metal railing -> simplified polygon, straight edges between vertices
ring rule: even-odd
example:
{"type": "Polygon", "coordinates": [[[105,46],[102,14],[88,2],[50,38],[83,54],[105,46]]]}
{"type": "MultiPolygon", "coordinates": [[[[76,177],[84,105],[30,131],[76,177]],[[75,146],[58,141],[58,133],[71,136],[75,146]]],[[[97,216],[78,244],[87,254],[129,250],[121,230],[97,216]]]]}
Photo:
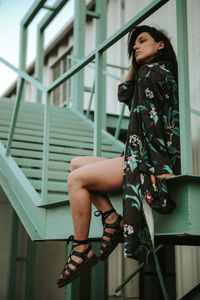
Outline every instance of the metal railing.
{"type": "MultiPolygon", "coordinates": [[[[154,0],[146,7],[120,29],[116,31],[113,35],[102,42],[88,55],[79,61],[46,88],[42,83],[40,76],[36,74],[37,80],[29,76],[25,71],[26,47],[26,35],[28,26],[39,11],[44,6],[45,0],[35,2],[28,13],[23,19],[21,23],[20,61],[20,65],[19,69],[10,64],[1,57],[0,61],[19,75],[19,80],[17,96],[15,108],[12,119],[10,128],[6,155],[9,155],[21,100],[23,94],[24,80],[28,81],[39,90],[40,93],[45,93],[46,97],[45,107],[44,130],[43,153],[43,163],[42,194],[44,203],[47,195],[48,167],[49,123],[49,109],[51,92],[55,90],[56,88],[76,74],[86,66],[95,60],[95,109],[94,132],[94,155],[101,156],[101,151],[102,117],[102,84],[101,77],[104,71],[103,60],[103,55],[109,48],[123,37],[134,27],[143,21],[167,2],[169,0],[154,0]]],[[[186,0],[177,0],[177,14],[178,48],[179,73],[179,87],[180,107],[181,147],[181,161],[183,174],[192,174],[192,143],[187,142],[191,140],[190,117],[188,77],[187,44],[187,15],[186,0]],[[187,124],[186,129],[185,131],[185,124],[187,124]],[[184,29],[184,35],[182,31],[184,29]]],[[[59,6],[41,22],[39,27],[42,34],[46,27],[52,20],[67,0],[63,1],[58,1],[59,6]]],[[[199,116],[200,113],[193,109],[191,111],[199,116]]],[[[40,42],[38,48],[42,49],[40,42]]]]}

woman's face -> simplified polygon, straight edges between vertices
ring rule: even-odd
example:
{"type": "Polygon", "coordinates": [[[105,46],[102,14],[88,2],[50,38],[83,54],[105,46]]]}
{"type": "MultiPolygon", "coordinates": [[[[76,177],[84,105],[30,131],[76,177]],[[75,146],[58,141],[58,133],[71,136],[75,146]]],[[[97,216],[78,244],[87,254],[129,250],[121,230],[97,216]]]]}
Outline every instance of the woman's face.
{"type": "Polygon", "coordinates": [[[148,32],[144,32],[140,34],[139,34],[136,39],[133,47],[135,54],[135,58],[137,63],[140,64],[150,63],[151,61],[159,55],[159,51],[164,48],[164,43],[163,41],[155,42],[155,41],[148,32]]]}

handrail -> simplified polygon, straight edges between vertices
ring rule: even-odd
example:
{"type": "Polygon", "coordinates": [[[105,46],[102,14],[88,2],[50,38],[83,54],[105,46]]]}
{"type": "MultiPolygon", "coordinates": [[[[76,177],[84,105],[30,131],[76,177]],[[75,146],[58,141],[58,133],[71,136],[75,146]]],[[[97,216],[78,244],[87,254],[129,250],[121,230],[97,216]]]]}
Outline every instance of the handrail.
{"type": "Polygon", "coordinates": [[[6,60],[4,59],[0,56],[0,62],[12,70],[19,75],[19,77],[23,78],[24,79],[35,86],[36,87],[43,92],[46,92],[47,90],[47,88],[41,83],[40,82],[29,75],[24,71],[14,66],[6,60]]]}
{"type": "MultiPolygon", "coordinates": [[[[22,64],[22,60],[19,69],[15,67],[2,58],[0,56],[0,61],[19,75],[21,83],[25,80],[32,84],[41,91],[46,93],[48,100],[51,92],[78,72],[91,62],[96,59],[96,78],[98,78],[98,74],[103,74],[102,65],[102,56],[104,52],[119,40],[123,37],[133,28],[139,24],[162,6],[170,0],[154,0],[146,7],[133,18],[122,27],[118,30],[110,37],[105,40],[94,50],[86,57],[82,59],[53,82],[46,88],[42,83],[28,75],[23,69],[24,67],[24,57],[22,64]]],[[[24,26],[24,31],[23,38],[26,39],[27,28],[26,28],[42,6],[47,1],[43,0],[39,0],[32,6],[33,10],[29,11],[22,20],[21,24],[24,26]]],[[[100,144],[98,134],[100,134],[102,125],[100,120],[95,123],[94,136],[94,146],[96,153],[101,153],[100,144]]],[[[96,79],[95,84],[95,89],[101,93],[101,81],[96,79]]],[[[21,90],[17,95],[17,99],[18,107],[22,96],[20,96],[21,92],[23,89],[21,86],[21,90]]],[[[200,112],[199,112],[191,108],[191,112],[197,114],[195,115],[200,115],[200,112]]],[[[11,125],[13,133],[15,126],[13,120],[11,125]]],[[[44,26],[48,25],[51,19],[46,19],[48,23],[43,23],[44,26]]],[[[61,0],[58,2],[63,4],[66,0],[61,0]]],[[[98,108],[96,108],[101,110],[100,104],[98,102],[98,108]]],[[[12,143],[12,138],[10,138],[9,144],[12,143]]],[[[176,2],[180,4],[180,0],[176,2]]],[[[23,44],[21,42],[21,50],[23,44]]],[[[22,58],[22,52],[21,54],[21,60],[22,58]]],[[[26,48],[26,45],[23,46],[26,48]]]]}

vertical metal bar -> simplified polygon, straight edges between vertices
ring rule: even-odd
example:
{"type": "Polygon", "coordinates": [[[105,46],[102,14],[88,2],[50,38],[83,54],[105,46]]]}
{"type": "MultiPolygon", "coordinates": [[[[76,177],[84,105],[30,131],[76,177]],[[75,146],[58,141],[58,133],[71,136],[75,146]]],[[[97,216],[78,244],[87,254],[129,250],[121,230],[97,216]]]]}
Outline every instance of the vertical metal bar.
{"type": "Polygon", "coordinates": [[[35,274],[35,261],[36,249],[36,245],[34,242],[33,243],[29,237],[28,236],[27,247],[27,256],[28,260],[27,260],[26,279],[26,285],[25,296],[25,300],[33,300],[34,298],[34,292],[35,288],[34,284],[35,274]]]}
{"type": "Polygon", "coordinates": [[[48,91],[46,94],[46,100],[44,112],[44,127],[43,146],[43,156],[42,175],[42,197],[43,203],[46,203],[47,201],[48,187],[48,163],[49,147],[49,143],[50,125],[50,94],[48,91]]]}
{"type": "Polygon", "coordinates": [[[86,113],[86,117],[89,118],[90,110],[92,102],[93,97],[95,90],[95,81],[94,79],[93,84],[91,90],[90,98],[89,101],[88,108],[86,113]]]}
{"type": "Polygon", "coordinates": [[[11,222],[10,241],[9,260],[8,276],[7,289],[6,300],[15,300],[15,295],[16,295],[15,291],[16,287],[16,259],[17,255],[18,237],[18,224],[19,222],[18,217],[13,208],[11,206],[11,222]]]}
{"type": "MultiPolygon", "coordinates": [[[[100,300],[105,299],[106,291],[106,262],[99,262],[98,264],[94,266],[91,270],[91,299],[100,300]]],[[[99,253],[99,243],[95,242],[93,242],[92,245],[93,250],[97,253],[99,253]]]]}
{"type": "MultiPolygon", "coordinates": [[[[19,50],[19,69],[26,71],[26,67],[27,51],[27,26],[26,28],[22,22],[20,25],[20,33],[19,50]]],[[[20,83],[18,80],[17,93],[17,94],[20,87],[20,83]]],[[[22,100],[23,102],[24,98],[24,93],[22,93],[21,101],[22,100]]]]}
{"type": "Polygon", "coordinates": [[[118,139],[119,137],[121,125],[123,119],[125,107],[125,103],[124,105],[123,103],[120,115],[118,119],[116,128],[115,133],[115,138],[118,139]]]}
{"type": "MultiPolygon", "coordinates": [[[[107,31],[106,33],[107,25],[107,0],[97,0],[96,3],[96,13],[101,17],[96,19],[96,46],[97,46],[106,39],[107,35],[106,37],[107,31]]],[[[102,102],[102,110],[101,114],[102,122],[102,128],[106,129],[106,120],[107,122],[106,115],[106,77],[103,71],[106,67],[106,52],[104,52],[103,55],[103,61],[102,63],[103,65],[101,73],[98,74],[101,78],[102,92],[101,91],[102,96],[100,101],[102,102]]]]}
{"type": "MultiPolygon", "coordinates": [[[[67,80],[66,85],[66,108],[70,106],[70,84],[71,78],[67,80]]],[[[70,63],[70,59],[72,59],[68,56],[67,55],[66,69],[69,70],[71,65],[70,63]]]]}
{"type": "MultiPolygon", "coordinates": [[[[37,31],[36,48],[36,56],[35,73],[35,77],[38,81],[42,83],[43,81],[43,75],[44,57],[44,33],[38,25],[37,31]]],[[[36,102],[38,103],[42,103],[42,94],[40,90],[39,89],[35,89],[36,91],[36,102]]]]}
{"type": "MultiPolygon", "coordinates": [[[[79,277],[76,279],[71,283],[67,285],[66,294],[66,300],[79,300],[80,298],[80,277],[79,277]]],[[[67,246],[67,257],[69,256],[71,251],[71,247],[73,243],[74,242],[70,242],[67,246]]]]}
{"type": "Polygon", "coordinates": [[[96,57],[96,61],[95,80],[95,100],[94,119],[94,146],[93,155],[96,156],[101,156],[101,149],[102,131],[102,105],[103,107],[102,98],[102,90],[103,88],[100,74],[102,74],[103,70],[103,54],[98,52],[95,57],[96,57]]]}
{"type": "MultiPolygon", "coordinates": [[[[86,14],[85,1],[79,0],[75,0],[74,3],[74,53],[74,57],[78,59],[82,59],[84,57],[85,47],[85,26],[86,14]]],[[[83,104],[84,82],[84,70],[80,70],[77,74],[75,74],[73,82],[73,108],[77,110],[82,113],[83,113],[83,104]]]]}
{"type": "Polygon", "coordinates": [[[160,284],[163,296],[163,298],[164,300],[168,300],[169,299],[167,293],[165,285],[162,274],[159,263],[157,256],[154,251],[153,256],[154,254],[154,258],[156,269],[156,270],[160,284]]]}
{"type": "Polygon", "coordinates": [[[181,147],[181,170],[182,174],[193,174],[192,155],[191,128],[190,111],[190,103],[189,80],[189,75],[188,52],[188,42],[187,19],[187,0],[176,0],[177,20],[177,29],[178,51],[178,57],[179,91],[179,96],[180,102],[179,100],[180,118],[180,129],[181,135],[180,134],[181,147]]]}
{"type": "Polygon", "coordinates": [[[19,85],[17,97],[15,105],[13,112],[11,123],[11,125],[9,131],[7,146],[6,151],[6,156],[9,156],[12,143],[14,133],[17,120],[20,104],[24,86],[24,80],[25,79],[21,78],[19,80],[19,85]]]}

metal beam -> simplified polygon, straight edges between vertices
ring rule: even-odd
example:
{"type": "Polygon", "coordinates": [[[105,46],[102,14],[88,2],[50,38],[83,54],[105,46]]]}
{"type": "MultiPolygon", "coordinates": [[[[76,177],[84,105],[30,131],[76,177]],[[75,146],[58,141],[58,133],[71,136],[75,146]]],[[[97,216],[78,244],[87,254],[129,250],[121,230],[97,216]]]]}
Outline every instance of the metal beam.
{"type": "Polygon", "coordinates": [[[54,4],[54,6],[53,11],[48,12],[40,22],[38,25],[39,30],[44,31],[47,27],[60,11],[66,4],[69,0],[60,0],[58,1],[54,4]]]}
{"type": "Polygon", "coordinates": [[[179,86],[179,96],[180,102],[179,100],[180,120],[180,130],[181,136],[180,134],[181,150],[181,174],[192,174],[193,172],[192,150],[191,131],[190,108],[190,103],[189,80],[189,74],[188,51],[188,42],[187,19],[187,0],[176,0],[177,22],[177,29],[178,51],[178,64],[179,86]]]}
{"type": "Polygon", "coordinates": [[[40,10],[44,5],[47,0],[38,0],[36,1],[35,1],[29,9],[27,13],[26,13],[21,21],[21,26],[23,26],[27,27],[31,22],[40,10]]]}
{"type": "MultiPolygon", "coordinates": [[[[86,12],[85,1],[79,0],[75,0],[74,5],[74,17],[75,15],[74,24],[74,57],[77,59],[81,59],[84,57],[85,53],[85,32],[86,12]]],[[[77,110],[82,113],[83,113],[83,104],[84,82],[84,70],[80,70],[74,77],[73,82],[73,108],[77,110]]]]}
{"type": "Polygon", "coordinates": [[[17,255],[18,237],[18,228],[19,220],[17,215],[12,207],[11,208],[11,222],[10,241],[9,261],[8,276],[7,291],[6,300],[13,300],[15,299],[16,291],[16,259],[17,255]]]}
{"type": "Polygon", "coordinates": [[[44,85],[39,82],[35,79],[33,78],[25,72],[17,68],[1,57],[0,58],[0,62],[2,63],[19,75],[21,77],[30,83],[34,86],[41,90],[41,91],[46,92],[47,90],[48,89],[44,87],[44,85]]]}

